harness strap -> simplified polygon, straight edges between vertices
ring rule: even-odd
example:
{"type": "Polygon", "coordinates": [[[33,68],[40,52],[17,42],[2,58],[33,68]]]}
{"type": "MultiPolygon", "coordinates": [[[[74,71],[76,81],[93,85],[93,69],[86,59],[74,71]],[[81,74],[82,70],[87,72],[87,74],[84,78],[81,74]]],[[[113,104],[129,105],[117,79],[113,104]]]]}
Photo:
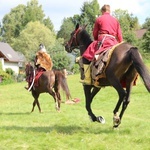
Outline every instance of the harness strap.
{"type": "Polygon", "coordinates": [[[29,92],[33,86],[35,79],[35,70],[34,68],[33,75],[33,79],[31,84],[28,90],[29,92]]]}
{"type": "Polygon", "coordinates": [[[108,34],[99,34],[99,36],[108,36],[113,38],[117,38],[115,36],[108,34]]]}

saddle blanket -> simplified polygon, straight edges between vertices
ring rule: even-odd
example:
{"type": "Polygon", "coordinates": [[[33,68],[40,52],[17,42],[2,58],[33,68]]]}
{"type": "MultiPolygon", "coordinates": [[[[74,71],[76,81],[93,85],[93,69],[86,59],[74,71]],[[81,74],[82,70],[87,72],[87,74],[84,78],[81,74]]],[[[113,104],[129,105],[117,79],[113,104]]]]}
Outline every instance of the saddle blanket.
{"type": "Polygon", "coordinates": [[[39,82],[38,81],[42,74],[43,74],[44,70],[38,70],[36,73],[35,77],[34,86],[39,86],[39,82]]]}

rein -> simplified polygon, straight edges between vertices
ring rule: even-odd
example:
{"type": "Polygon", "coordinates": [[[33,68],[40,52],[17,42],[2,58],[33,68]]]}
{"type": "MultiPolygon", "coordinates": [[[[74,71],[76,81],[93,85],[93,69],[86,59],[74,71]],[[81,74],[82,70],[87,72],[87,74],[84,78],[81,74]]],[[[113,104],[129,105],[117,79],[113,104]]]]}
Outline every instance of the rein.
{"type": "Polygon", "coordinates": [[[71,38],[70,41],[67,42],[68,46],[71,47],[71,45],[73,42],[74,39],[77,46],[78,45],[77,40],[77,34],[83,29],[81,28],[77,28],[79,29],[75,30],[75,32],[71,38]]]}

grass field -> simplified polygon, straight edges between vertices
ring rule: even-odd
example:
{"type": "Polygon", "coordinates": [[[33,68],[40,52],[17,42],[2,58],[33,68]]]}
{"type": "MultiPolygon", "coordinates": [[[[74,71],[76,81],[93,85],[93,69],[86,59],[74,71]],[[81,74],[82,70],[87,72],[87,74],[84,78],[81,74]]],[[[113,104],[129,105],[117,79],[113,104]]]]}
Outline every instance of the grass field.
{"type": "MultiPolygon", "coordinates": [[[[107,123],[103,124],[90,122],[85,107],[83,90],[82,86],[79,82],[79,75],[68,76],[68,84],[73,98],[79,98],[81,102],[73,105],[68,105],[64,103],[61,104],[61,113],[56,112],[54,102],[51,96],[47,94],[42,94],[39,99],[41,105],[42,113],[39,113],[36,106],[34,113],[30,113],[32,106],[33,99],[30,92],[28,92],[23,88],[26,84],[25,82],[2,86],[0,86],[0,150],[121,150],[150,150],[150,94],[146,90],[140,79],[138,81],[138,85],[133,88],[131,96],[131,103],[126,111],[119,129],[113,131],[112,124],[113,110],[116,104],[118,97],[116,91],[111,87],[103,88],[96,96],[92,104],[93,111],[97,116],[101,115],[105,117],[107,123]]],[[[62,92],[62,98],[65,102],[65,97],[62,92]]]]}

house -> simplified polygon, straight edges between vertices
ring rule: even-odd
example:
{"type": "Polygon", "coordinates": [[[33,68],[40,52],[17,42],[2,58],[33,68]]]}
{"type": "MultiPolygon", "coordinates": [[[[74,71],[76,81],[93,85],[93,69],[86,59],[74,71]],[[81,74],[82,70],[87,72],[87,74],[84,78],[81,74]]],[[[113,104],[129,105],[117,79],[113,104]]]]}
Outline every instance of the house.
{"type": "Polygon", "coordinates": [[[11,68],[15,73],[17,75],[19,74],[19,70],[21,66],[22,68],[22,65],[24,61],[24,60],[20,54],[13,50],[9,44],[8,43],[0,42],[0,61],[2,65],[2,68],[5,72],[6,68],[11,68]]]}

